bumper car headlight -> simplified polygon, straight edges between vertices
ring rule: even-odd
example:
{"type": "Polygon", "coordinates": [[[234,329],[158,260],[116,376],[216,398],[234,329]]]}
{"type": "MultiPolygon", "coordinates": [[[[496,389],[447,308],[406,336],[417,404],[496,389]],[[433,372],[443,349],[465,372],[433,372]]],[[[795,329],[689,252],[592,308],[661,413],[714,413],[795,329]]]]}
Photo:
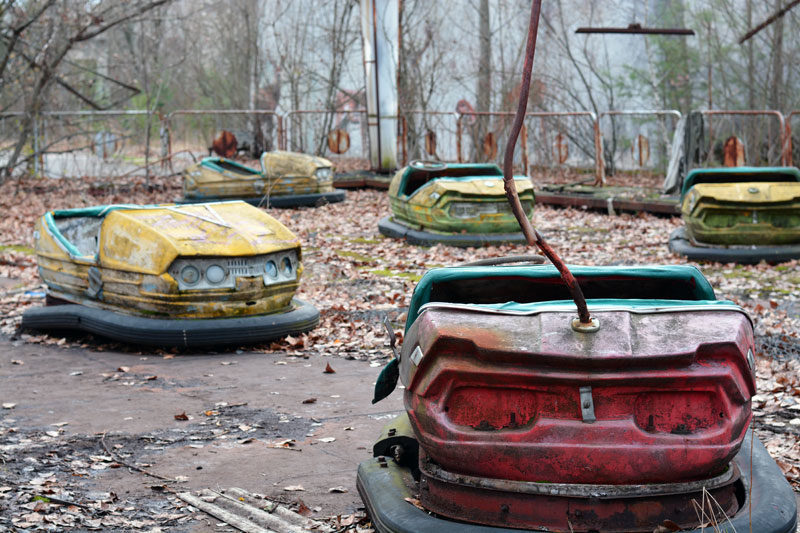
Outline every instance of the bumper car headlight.
{"type": "Polygon", "coordinates": [[[688,213],[692,213],[699,199],[700,195],[696,190],[692,189],[690,192],[688,197],[686,201],[686,209],[688,213]]]}
{"type": "Polygon", "coordinates": [[[464,219],[477,217],[479,214],[479,210],[477,204],[464,202],[453,202],[450,207],[449,212],[452,217],[464,219]]]}
{"type": "Polygon", "coordinates": [[[299,265],[299,255],[297,250],[291,249],[278,252],[256,256],[210,257],[212,258],[181,257],[175,260],[168,270],[168,274],[177,281],[179,290],[203,290],[236,289],[238,278],[262,278],[264,285],[270,285],[289,282],[297,280],[299,265]]]}
{"type": "Polygon", "coordinates": [[[324,168],[318,168],[314,174],[317,179],[323,181],[329,181],[332,177],[332,170],[329,166],[324,168]]]}
{"type": "Polygon", "coordinates": [[[277,278],[278,273],[278,269],[276,264],[274,260],[268,260],[265,264],[265,273],[268,278],[273,279],[277,278]]]}
{"type": "Polygon", "coordinates": [[[225,269],[219,265],[213,264],[206,269],[205,276],[207,281],[213,285],[217,285],[223,282],[227,276],[225,269]]]}
{"type": "Polygon", "coordinates": [[[288,252],[280,252],[275,254],[271,254],[264,267],[264,284],[269,285],[293,281],[297,279],[298,257],[296,251],[293,250],[288,252]]]}
{"type": "Polygon", "coordinates": [[[180,271],[180,281],[187,285],[193,285],[197,284],[200,280],[200,273],[199,269],[190,265],[188,265],[183,267],[180,271]]]}
{"type": "MultiPolygon", "coordinates": [[[[503,201],[494,201],[490,202],[452,202],[449,209],[450,216],[461,219],[477,218],[481,215],[492,215],[506,213],[510,213],[511,211],[509,204],[503,201]]],[[[522,202],[522,206],[526,214],[530,209],[530,202],[522,202]]]]}

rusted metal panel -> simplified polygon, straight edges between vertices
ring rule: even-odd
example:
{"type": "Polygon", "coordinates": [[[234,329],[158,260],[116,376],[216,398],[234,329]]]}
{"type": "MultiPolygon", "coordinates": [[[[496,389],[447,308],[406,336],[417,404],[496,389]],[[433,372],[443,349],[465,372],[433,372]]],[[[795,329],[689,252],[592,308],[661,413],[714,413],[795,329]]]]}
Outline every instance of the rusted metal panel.
{"type": "Polygon", "coordinates": [[[558,133],[556,136],[553,147],[553,155],[555,160],[560,164],[564,164],[567,160],[569,156],[569,146],[566,138],[563,133],[558,133]]]}
{"type": "Polygon", "coordinates": [[[330,131],[327,137],[327,142],[329,150],[333,153],[338,154],[346,153],[350,147],[350,138],[348,133],[341,129],[337,128],[330,131]]]}
{"type": "Polygon", "coordinates": [[[744,144],[736,136],[732,136],[725,140],[723,148],[723,165],[726,167],[739,167],[745,165],[745,151],[744,144]]]}
{"type": "Polygon", "coordinates": [[[706,478],[721,473],[738,449],[751,416],[749,399],[754,392],[754,382],[746,355],[753,347],[753,329],[745,314],[731,311],[689,311],[661,314],[640,314],[610,311],[593,313],[603,326],[592,334],[574,332],[569,326],[572,313],[556,312],[530,316],[487,315],[482,313],[434,308],[422,313],[405,338],[401,360],[401,377],[406,385],[405,402],[420,444],[437,464],[450,471],[467,475],[520,481],[607,484],[682,482],[706,478]],[[586,424],[581,413],[580,388],[590,385],[596,422],[586,424]],[[411,364],[410,353],[418,345],[423,353],[419,365],[411,364]]]}
{"type": "Polygon", "coordinates": [[[652,200],[616,197],[604,195],[571,194],[564,192],[559,193],[555,192],[538,190],[536,194],[536,202],[546,205],[554,205],[568,207],[586,207],[594,209],[608,209],[610,200],[612,208],[616,211],[638,211],[670,215],[677,215],[680,211],[680,205],[677,198],[669,200],[652,200]]]}
{"type": "Polygon", "coordinates": [[[420,460],[421,473],[419,499],[423,506],[436,514],[458,520],[495,526],[550,531],[594,532],[599,531],[613,531],[617,533],[652,531],[655,526],[668,520],[685,530],[697,526],[697,516],[693,499],[699,505],[712,496],[727,516],[734,516],[739,508],[736,493],[737,472],[733,470],[717,479],[694,483],[616,486],[607,491],[601,485],[568,485],[549,483],[517,483],[470,477],[445,471],[423,456],[420,460]]]}

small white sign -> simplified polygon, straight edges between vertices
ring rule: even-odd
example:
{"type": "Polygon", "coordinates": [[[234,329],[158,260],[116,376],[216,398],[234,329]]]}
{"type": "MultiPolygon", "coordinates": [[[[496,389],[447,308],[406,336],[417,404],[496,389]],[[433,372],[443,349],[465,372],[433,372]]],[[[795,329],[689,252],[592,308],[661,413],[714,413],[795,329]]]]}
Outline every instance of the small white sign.
{"type": "Polygon", "coordinates": [[[419,363],[423,356],[422,350],[421,349],[418,345],[412,353],[410,358],[413,363],[418,367],[419,363]]]}

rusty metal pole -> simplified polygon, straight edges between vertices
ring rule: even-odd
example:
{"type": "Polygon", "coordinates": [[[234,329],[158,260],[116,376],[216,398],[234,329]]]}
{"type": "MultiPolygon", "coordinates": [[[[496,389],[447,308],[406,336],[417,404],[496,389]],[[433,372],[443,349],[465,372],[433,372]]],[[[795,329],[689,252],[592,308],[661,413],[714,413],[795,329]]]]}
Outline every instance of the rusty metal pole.
{"type": "Polygon", "coordinates": [[[599,122],[599,117],[595,117],[593,124],[594,135],[595,155],[595,186],[605,186],[605,178],[602,137],[599,122]]]}
{"type": "Polygon", "coordinates": [[[529,245],[536,245],[558,270],[576,305],[578,313],[578,318],[571,326],[578,331],[595,331],[598,326],[597,320],[590,316],[583,293],[577,281],[553,248],[547,243],[539,232],[533,227],[522,206],[516,188],[513,175],[513,159],[515,147],[525,117],[529,93],[542,0],[533,0],[531,11],[520,95],[518,106],[506,148],[503,167],[504,175],[503,179],[507,198],[524,234],[529,245]]]}
{"type": "Polygon", "coordinates": [[[523,167],[523,172],[525,175],[529,175],[528,147],[527,127],[523,125],[521,132],[521,142],[522,144],[521,155],[523,167]]]}

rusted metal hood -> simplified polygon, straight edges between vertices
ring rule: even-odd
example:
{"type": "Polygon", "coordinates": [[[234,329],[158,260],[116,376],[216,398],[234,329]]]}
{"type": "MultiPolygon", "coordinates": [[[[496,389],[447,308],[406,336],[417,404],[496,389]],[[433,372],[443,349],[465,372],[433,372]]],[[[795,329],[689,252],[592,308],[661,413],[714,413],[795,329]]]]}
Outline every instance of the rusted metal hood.
{"type": "MultiPolygon", "coordinates": [[[[717,301],[704,306],[694,302],[686,306],[623,308],[626,306],[590,305],[591,313],[598,317],[603,327],[591,334],[575,332],[568,324],[575,315],[566,302],[558,312],[558,306],[544,306],[542,312],[533,311],[528,315],[517,314],[476,312],[481,307],[431,306],[425,308],[408,334],[409,339],[418,339],[423,355],[429,352],[451,348],[456,351],[466,350],[495,362],[521,358],[533,365],[545,365],[556,362],[594,369],[611,365],[623,374],[630,365],[660,365],[666,359],[673,361],[682,360],[688,365],[708,346],[730,344],[734,331],[737,344],[745,346],[750,335],[745,313],[737,307],[717,301]]],[[[410,357],[414,342],[405,342],[403,357],[410,357]]]]}

